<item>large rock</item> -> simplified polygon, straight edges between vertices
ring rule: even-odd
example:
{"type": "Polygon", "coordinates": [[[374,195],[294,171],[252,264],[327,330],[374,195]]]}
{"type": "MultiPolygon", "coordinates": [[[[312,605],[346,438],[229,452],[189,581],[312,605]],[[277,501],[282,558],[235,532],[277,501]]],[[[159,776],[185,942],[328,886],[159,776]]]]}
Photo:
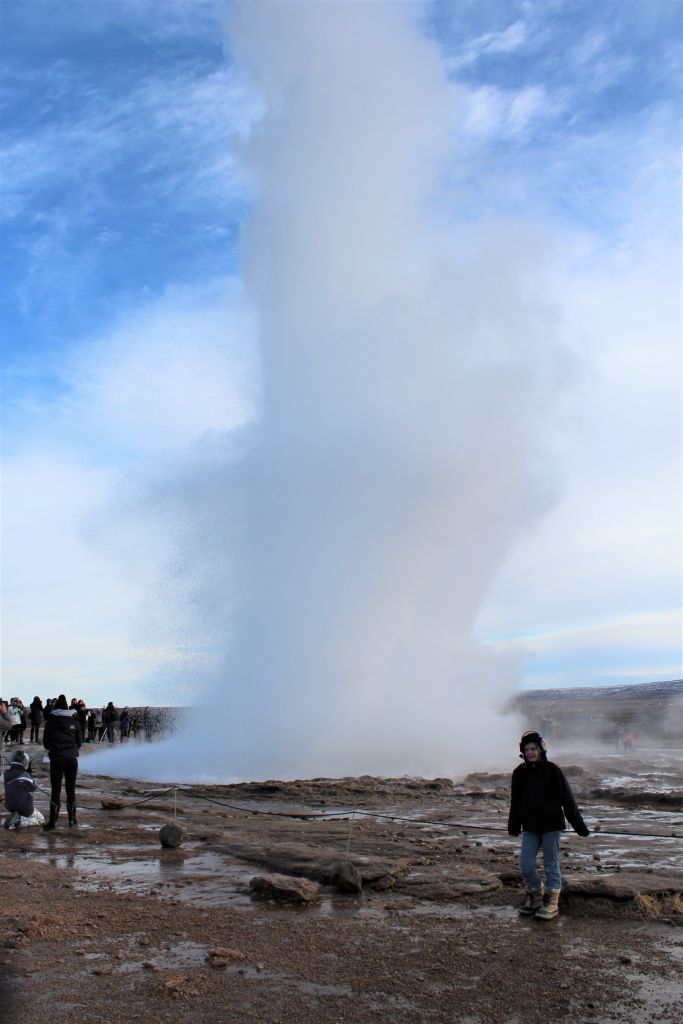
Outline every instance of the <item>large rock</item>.
{"type": "Polygon", "coordinates": [[[270,899],[282,902],[305,904],[310,904],[318,901],[320,897],[321,885],[303,878],[296,878],[279,874],[271,874],[252,878],[249,884],[254,896],[264,899],[270,899]]]}
{"type": "Polygon", "coordinates": [[[101,803],[102,809],[107,810],[126,810],[131,809],[135,810],[139,809],[144,812],[155,811],[165,813],[184,814],[184,809],[180,805],[169,802],[152,802],[142,803],[122,800],[117,798],[102,798],[101,803]]]}
{"type": "MultiPolygon", "coordinates": [[[[293,876],[301,876],[326,884],[334,884],[334,877],[340,862],[340,850],[322,846],[312,849],[305,845],[291,844],[268,848],[260,844],[235,843],[231,835],[225,850],[242,860],[262,866],[269,870],[293,876]]],[[[354,856],[354,865],[361,875],[363,884],[367,888],[385,889],[393,885],[395,880],[407,871],[412,861],[407,857],[394,858],[359,854],[354,856]]]]}
{"type": "Polygon", "coordinates": [[[332,882],[341,893],[356,895],[362,894],[363,886],[363,879],[360,872],[353,863],[346,861],[338,864],[332,876],[332,882]]]}
{"type": "Polygon", "coordinates": [[[162,847],[167,848],[175,848],[181,845],[183,836],[182,831],[178,825],[174,823],[166,823],[159,831],[159,837],[162,847]]]}

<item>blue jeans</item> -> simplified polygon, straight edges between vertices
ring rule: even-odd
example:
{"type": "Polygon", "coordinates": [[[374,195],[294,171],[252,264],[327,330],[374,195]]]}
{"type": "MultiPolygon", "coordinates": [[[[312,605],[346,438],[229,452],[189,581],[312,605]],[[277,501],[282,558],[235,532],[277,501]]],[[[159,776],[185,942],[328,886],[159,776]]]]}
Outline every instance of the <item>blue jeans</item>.
{"type": "Polygon", "coordinates": [[[560,867],[560,845],[561,831],[551,831],[540,834],[524,831],[522,835],[522,839],[519,864],[522,876],[527,891],[537,891],[541,889],[541,880],[536,868],[536,860],[539,849],[543,848],[543,862],[547,889],[560,890],[562,886],[560,867]]]}

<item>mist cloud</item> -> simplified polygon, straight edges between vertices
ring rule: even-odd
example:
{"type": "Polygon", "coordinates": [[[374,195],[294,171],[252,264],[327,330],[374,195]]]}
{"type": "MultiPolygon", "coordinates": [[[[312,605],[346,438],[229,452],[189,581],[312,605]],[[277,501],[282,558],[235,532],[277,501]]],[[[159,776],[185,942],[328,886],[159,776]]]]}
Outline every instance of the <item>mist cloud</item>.
{"type": "MultiPolygon", "coordinates": [[[[263,400],[254,424],[197,452],[197,462],[178,466],[172,482],[152,484],[138,514],[162,509],[169,494],[172,521],[184,524],[176,538],[173,579],[197,581],[183,596],[209,623],[206,640],[223,657],[196,671],[202,723],[188,741],[202,751],[202,765],[189,765],[176,744],[156,745],[137,762],[129,750],[123,770],[143,776],[229,778],[370,772],[453,772],[481,755],[482,746],[509,742],[511,727],[497,713],[517,681],[521,645],[501,643],[498,652],[477,642],[497,582],[498,609],[526,608],[525,565],[530,569],[535,613],[550,594],[568,615],[582,607],[590,570],[574,583],[566,563],[584,543],[573,522],[578,508],[596,530],[593,490],[618,442],[618,432],[588,386],[580,402],[561,404],[562,423],[555,420],[564,380],[576,380],[570,349],[606,355],[600,386],[609,388],[612,352],[639,351],[639,333],[617,316],[597,318],[612,269],[578,237],[571,238],[564,264],[542,233],[520,223],[472,222],[486,205],[485,184],[479,188],[474,212],[448,183],[458,180],[459,141],[464,140],[468,176],[474,175],[467,141],[468,93],[447,81],[439,51],[416,29],[408,4],[245,4],[230,25],[230,48],[263,98],[265,114],[239,155],[256,191],[256,208],[243,237],[243,281],[258,318],[263,400]],[[578,502],[561,505],[555,532],[537,528],[557,497],[557,456],[572,480],[588,482],[578,502]],[[563,324],[549,296],[561,296],[573,313],[573,323],[563,324]],[[561,604],[567,586],[572,608],[561,604]]],[[[606,515],[593,561],[620,567],[606,515]]],[[[508,168],[492,168],[495,146],[487,156],[485,180],[495,185],[494,211],[508,168]]],[[[543,96],[522,92],[525,114],[536,116],[543,96]]],[[[643,295],[641,267],[634,267],[633,302],[643,295]]],[[[629,422],[627,395],[618,404],[620,422],[629,422]]],[[[610,282],[617,287],[626,275],[614,271],[610,282]]],[[[578,636],[575,619],[562,635],[578,636]]]]}
{"type": "MultiPolygon", "coordinates": [[[[224,480],[225,515],[240,515],[232,589],[239,597],[219,686],[204,698],[212,711],[202,773],[216,778],[307,774],[434,772],[452,769],[497,728],[496,717],[517,676],[514,658],[488,652],[471,638],[477,611],[508,551],[546,509],[551,496],[537,435],[559,376],[553,317],[533,283],[541,250],[538,241],[517,231],[464,233],[453,255],[429,206],[451,138],[455,92],[445,76],[437,49],[420,34],[402,5],[242,5],[231,30],[232,50],[250,66],[268,106],[243,155],[257,186],[256,209],[244,237],[244,281],[258,312],[263,373],[261,414],[248,439],[245,454],[224,480]]],[[[155,773],[178,769],[162,767],[163,752],[157,748],[155,773]]]]}

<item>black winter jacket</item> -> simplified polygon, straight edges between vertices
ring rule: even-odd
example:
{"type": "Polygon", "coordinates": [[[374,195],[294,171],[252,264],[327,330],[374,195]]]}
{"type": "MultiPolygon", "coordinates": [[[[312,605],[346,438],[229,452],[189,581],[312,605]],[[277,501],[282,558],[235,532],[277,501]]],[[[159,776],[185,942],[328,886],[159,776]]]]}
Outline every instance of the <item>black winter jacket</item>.
{"type": "Polygon", "coordinates": [[[29,773],[22,765],[13,764],[4,772],[5,800],[5,806],[9,812],[17,812],[23,816],[30,817],[34,811],[33,793],[36,788],[36,784],[29,773]]]}
{"type": "Polygon", "coordinates": [[[83,741],[83,736],[79,720],[75,709],[53,709],[46,719],[43,736],[43,746],[49,751],[50,761],[78,757],[79,749],[83,741]]]}
{"type": "Polygon", "coordinates": [[[590,833],[584,822],[569,785],[561,769],[555,763],[543,760],[535,763],[523,762],[512,773],[511,801],[508,825],[508,833],[518,836],[521,830],[540,834],[551,831],[562,831],[566,828],[565,815],[575,832],[585,837],[590,833]]]}

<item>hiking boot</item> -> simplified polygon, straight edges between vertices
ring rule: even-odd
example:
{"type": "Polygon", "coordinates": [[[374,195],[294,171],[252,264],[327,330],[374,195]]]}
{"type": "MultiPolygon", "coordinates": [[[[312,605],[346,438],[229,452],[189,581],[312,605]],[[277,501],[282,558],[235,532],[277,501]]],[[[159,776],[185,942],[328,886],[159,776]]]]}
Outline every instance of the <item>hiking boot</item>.
{"type": "Polygon", "coordinates": [[[523,901],[518,908],[518,913],[523,916],[529,916],[533,915],[543,907],[543,889],[535,891],[527,891],[523,901]]]}
{"type": "Polygon", "coordinates": [[[548,890],[544,900],[543,905],[535,914],[535,918],[539,920],[551,920],[558,916],[559,910],[559,901],[561,890],[548,890]]]}
{"type": "Polygon", "coordinates": [[[76,809],[76,803],[67,803],[67,807],[68,821],[69,826],[77,826],[76,809]]]}
{"type": "Polygon", "coordinates": [[[4,822],[4,828],[9,829],[13,827],[18,828],[19,826],[20,816],[18,812],[9,813],[4,822]]]}

